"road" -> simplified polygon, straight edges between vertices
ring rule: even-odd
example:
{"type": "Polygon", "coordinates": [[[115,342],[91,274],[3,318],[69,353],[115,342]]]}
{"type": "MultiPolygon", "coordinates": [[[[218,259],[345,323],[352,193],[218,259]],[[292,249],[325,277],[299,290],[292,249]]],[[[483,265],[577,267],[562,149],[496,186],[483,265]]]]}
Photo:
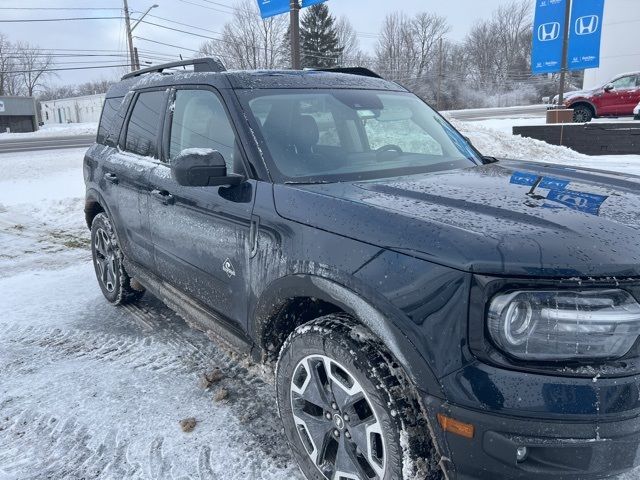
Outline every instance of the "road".
{"type": "Polygon", "coordinates": [[[490,119],[519,118],[528,118],[545,117],[548,105],[532,105],[530,106],[495,108],[472,109],[458,110],[454,110],[443,112],[448,114],[453,118],[460,120],[476,121],[490,119]]]}
{"type": "Polygon", "coordinates": [[[60,136],[54,137],[44,137],[0,139],[0,153],[11,153],[31,151],[37,151],[61,149],[71,148],[88,147],[95,141],[95,135],[89,135],[60,136]]]}

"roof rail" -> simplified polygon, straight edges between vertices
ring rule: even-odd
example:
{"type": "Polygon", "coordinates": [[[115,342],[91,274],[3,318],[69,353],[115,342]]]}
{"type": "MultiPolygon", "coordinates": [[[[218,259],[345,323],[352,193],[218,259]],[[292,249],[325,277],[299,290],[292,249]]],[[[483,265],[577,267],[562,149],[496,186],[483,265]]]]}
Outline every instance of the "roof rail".
{"type": "Polygon", "coordinates": [[[349,74],[369,77],[383,79],[380,75],[367,68],[363,67],[332,67],[330,68],[313,68],[308,70],[316,71],[329,72],[349,74]]]}
{"type": "Polygon", "coordinates": [[[193,66],[195,72],[222,72],[227,70],[224,65],[220,60],[209,57],[204,57],[161,64],[138,70],[125,74],[121,79],[123,80],[149,73],[159,73],[167,69],[188,66],[193,66]]]}

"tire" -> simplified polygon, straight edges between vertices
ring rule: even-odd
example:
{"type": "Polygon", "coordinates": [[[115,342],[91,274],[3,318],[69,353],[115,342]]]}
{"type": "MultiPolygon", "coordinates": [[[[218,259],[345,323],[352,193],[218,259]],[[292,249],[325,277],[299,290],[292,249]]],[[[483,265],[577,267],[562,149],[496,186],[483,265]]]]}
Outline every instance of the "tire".
{"type": "Polygon", "coordinates": [[[346,315],[335,314],[320,318],[296,329],[286,341],[281,351],[276,370],[276,386],[279,412],[295,458],[308,480],[344,479],[381,480],[396,480],[404,478],[438,480],[444,478],[439,466],[436,451],[430,439],[428,426],[418,403],[414,387],[381,342],[346,315]]]}
{"type": "Polygon", "coordinates": [[[638,115],[635,115],[634,119],[636,120],[640,120],[640,114],[636,114],[638,115]]]}
{"type": "Polygon", "coordinates": [[[93,263],[99,285],[106,299],[113,304],[118,305],[135,302],[143,296],[145,290],[137,290],[131,287],[131,278],[124,269],[123,262],[123,255],[118,243],[112,224],[106,214],[100,212],[93,220],[91,228],[91,246],[93,263]]]}
{"type": "Polygon", "coordinates": [[[594,117],[594,113],[590,106],[584,105],[579,105],[573,108],[574,111],[573,116],[573,121],[576,123],[587,123],[591,121],[594,117]]]}

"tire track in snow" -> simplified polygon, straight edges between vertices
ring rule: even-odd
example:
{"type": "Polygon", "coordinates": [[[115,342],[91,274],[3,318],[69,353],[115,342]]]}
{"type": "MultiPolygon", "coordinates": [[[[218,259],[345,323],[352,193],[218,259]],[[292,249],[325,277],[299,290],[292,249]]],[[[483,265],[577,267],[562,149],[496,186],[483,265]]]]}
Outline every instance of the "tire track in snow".
{"type": "MultiPolygon", "coordinates": [[[[250,457],[256,456],[269,464],[269,471],[290,471],[291,459],[277,415],[272,388],[250,369],[243,366],[236,357],[218,348],[204,335],[187,327],[181,319],[158,302],[152,300],[120,309],[123,315],[109,318],[110,324],[87,325],[87,329],[81,329],[75,324],[58,327],[0,324],[0,377],[6,379],[36,376],[70,361],[84,372],[106,368],[118,376],[140,374],[147,378],[150,390],[166,381],[181,380],[200,395],[206,396],[213,415],[230,415],[234,423],[225,433],[227,443],[241,445],[250,457]],[[212,403],[213,392],[202,393],[197,386],[198,374],[215,366],[222,369],[227,376],[220,384],[232,393],[228,404],[218,405],[212,403]]],[[[92,424],[69,417],[56,415],[41,407],[47,403],[20,394],[0,401],[0,463],[5,473],[29,480],[39,478],[138,478],[142,479],[197,478],[211,480],[237,478],[261,478],[260,465],[248,460],[240,471],[231,471],[224,466],[226,453],[213,450],[208,442],[202,442],[192,451],[193,461],[176,457],[175,447],[166,451],[167,433],[148,439],[146,459],[131,460],[131,452],[145,450],[140,441],[129,437],[128,432],[117,429],[107,433],[96,431],[92,424]],[[178,464],[193,463],[195,471],[189,476],[178,472],[178,464]]],[[[73,382],[58,384],[54,381],[42,398],[64,398],[73,382]]],[[[299,478],[296,473],[285,478],[299,478]]]]}

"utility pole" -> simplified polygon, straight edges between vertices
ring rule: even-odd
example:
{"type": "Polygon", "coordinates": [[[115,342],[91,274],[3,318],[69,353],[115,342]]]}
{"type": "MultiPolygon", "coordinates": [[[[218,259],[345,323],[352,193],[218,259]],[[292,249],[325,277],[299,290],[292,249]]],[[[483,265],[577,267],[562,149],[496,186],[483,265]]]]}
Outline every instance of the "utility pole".
{"type": "Polygon", "coordinates": [[[571,22],[572,0],[566,0],[566,8],[565,17],[564,34],[563,45],[562,62],[560,78],[559,95],[558,106],[562,107],[564,104],[564,97],[566,73],[568,70],[568,57],[569,41],[571,22]]]}
{"type": "Polygon", "coordinates": [[[130,64],[131,71],[135,71],[136,67],[135,56],[133,44],[132,33],[128,4],[128,0],[123,0],[124,4],[124,10],[125,24],[127,36],[129,52],[129,56],[130,64]]]}
{"type": "Polygon", "coordinates": [[[154,4],[146,10],[146,11],[136,22],[132,27],[131,22],[128,6],[128,0],[123,0],[124,4],[125,25],[126,27],[129,50],[130,59],[131,71],[136,71],[134,70],[140,69],[140,64],[137,49],[133,45],[133,38],[132,33],[135,28],[141,23],[144,18],[153,8],[156,8],[160,5],[154,4]]]}
{"type": "Polygon", "coordinates": [[[439,40],[439,56],[438,71],[437,90],[437,94],[436,107],[439,112],[441,109],[441,92],[443,72],[443,40],[442,36],[439,40]]]}
{"type": "Polygon", "coordinates": [[[299,0],[290,0],[290,25],[291,47],[291,62],[293,70],[301,70],[300,40],[300,23],[299,18],[301,6],[299,0]]]}

